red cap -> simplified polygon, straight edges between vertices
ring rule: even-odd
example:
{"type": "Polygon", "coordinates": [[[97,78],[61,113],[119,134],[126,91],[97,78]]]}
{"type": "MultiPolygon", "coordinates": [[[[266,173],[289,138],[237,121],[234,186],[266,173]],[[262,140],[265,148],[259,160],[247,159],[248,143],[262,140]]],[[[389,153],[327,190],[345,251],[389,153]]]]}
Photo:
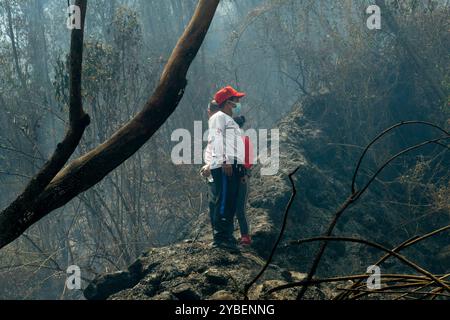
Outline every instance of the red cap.
{"type": "Polygon", "coordinates": [[[230,86],[227,86],[216,93],[214,100],[220,105],[227,100],[234,97],[241,98],[246,96],[246,94],[244,93],[239,92],[230,86]]]}

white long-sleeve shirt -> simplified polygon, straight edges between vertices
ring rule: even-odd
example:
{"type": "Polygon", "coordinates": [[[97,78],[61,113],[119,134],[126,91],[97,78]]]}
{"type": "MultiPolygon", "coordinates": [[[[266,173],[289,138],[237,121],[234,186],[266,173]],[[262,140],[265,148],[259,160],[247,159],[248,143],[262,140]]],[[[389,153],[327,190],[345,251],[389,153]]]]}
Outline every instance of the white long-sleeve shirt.
{"type": "Polygon", "coordinates": [[[243,164],[245,160],[245,147],[242,138],[242,132],[234,119],[221,111],[219,111],[210,118],[209,123],[208,145],[205,152],[205,162],[210,165],[211,170],[221,168],[224,163],[231,163],[236,160],[238,163],[243,164]]]}

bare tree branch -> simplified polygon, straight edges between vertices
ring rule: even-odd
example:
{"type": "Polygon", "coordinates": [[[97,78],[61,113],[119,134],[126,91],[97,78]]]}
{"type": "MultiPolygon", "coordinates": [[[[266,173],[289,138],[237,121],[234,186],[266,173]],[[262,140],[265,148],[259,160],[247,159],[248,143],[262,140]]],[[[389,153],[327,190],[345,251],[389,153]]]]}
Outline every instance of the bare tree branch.
{"type": "MultiPolygon", "coordinates": [[[[409,247],[427,239],[446,231],[450,231],[450,225],[444,227],[419,237],[417,236],[410,239],[404,242],[392,250],[392,251],[397,252],[399,252],[409,247]]],[[[388,259],[388,258],[392,256],[388,253],[378,260],[374,265],[380,265],[388,259]]],[[[349,292],[343,292],[343,293],[337,296],[335,300],[341,300],[347,297],[347,296],[349,292]]],[[[357,281],[355,284],[350,287],[350,289],[354,289],[357,285],[361,283],[361,281],[357,281]]]]}
{"type": "Polygon", "coordinates": [[[254,279],[249,283],[245,286],[244,293],[247,300],[248,298],[248,292],[252,285],[256,283],[261,276],[262,276],[269,266],[282,239],[287,223],[288,213],[295,199],[297,192],[293,178],[300,168],[300,167],[296,168],[290,175],[289,173],[289,178],[293,191],[290,199],[287,206],[286,210],[279,235],[277,241],[273,247],[268,259],[262,269],[254,279]]]}
{"type": "MultiPolygon", "coordinates": [[[[344,212],[353,204],[360,199],[360,198],[368,189],[372,183],[381,172],[391,163],[396,159],[407,153],[415,150],[430,144],[434,144],[438,143],[442,140],[450,138],[450,134],[441,128],[435,125],[433,126],[437,127],[442,131],[447,133],[447,137],[426,141],[406,149],[398,153],[392,157],[382,165],[372,177],[366,185],[360,190],[355,190],[352,194],[346,201],[343,205],[336,213],[334,217],[325,234],[325,237],[329,237],[331,236],[338,221],[341,217],[344,212]]],[[[326,240],[322,244],[318,252],[308,273],[307,280],[311,280],[315,274],[317,270],[318,266],[328,244],[326,240]]],[[[302,299],[308,288],[308,283],[302,287],[298,295],[298,299],[302,299]]],[[[393,126],[396,128],[403,126],[406,123],[399,123],[401,124],[393,126]]],[[[369,148],[374,145],[373,141],[369,144],[369,148]]]]}
{"type": "Polygon", "coordinates": [[[367,146],[364,150],[359,160],[353,175],[352,182],[352,193],[356,193],[356,179],[364,158],[372,146],[382,138],[394,130],[402,126],[413,125],[422,125],[429,126],[438,130],[442,132],[448,136],[450,135],[450,133],[438,126],[432,123],[421,121],[407,121],[396,124],[385,130],[372,140],[367,146]]]}
{"type": "MultiPolygon", "coordinates": [[[[196,10],[188,26],[179,40],[166,65],[156,89],[140,113],[120,129],[108,140],[90,152],[75,160],[57,174],[49,185],[45,183],[54,172],[55,166],[46,169],[52,174],[39,174],[37,179],[32,179],[31,185],[24,194],[0,214],[0,249],[17,238],[29,227],[52,211],[64,205],[81,193],[87,190],[99,182],[107,175],[140,149],[164,123],[175,110],[183,96],[187,82],[186,77],[188,70],[198,51],[206,35],[220,0],[199,0],[196,10]],[[44,190],[40,192],[44,185],[44,190]]],[[[83,114],[81,106],[72,108],[71,113],[71,125],[77,123],[79,128],[87,124],[88,117],[83,114]]],[[[71,62],[71,67],[81,64],[79,51],[71,62]]],[[[71,94],[71,103],[81,102],[81,95],[71,94]]],[[[82,34],[73,34],[72,40],[79,44],[82,39],[82,34]]],[[[85,16],[86,0],[80,0],[76,2],[84,7],[83,17],[85,16]]],[[[79,88],[77,82],[70,87],[74,90],[79,88]]],[[[58,150],[63,149],[65,145],[60,145],[56,153],[64,153],[58,150]]],[[[72,144],[76,140],[71,138],[72,144]]],[[[73,80],[78,79],[76,75],[73,80]]]]}
{"type": "MultiPolygon", "coordinates": [[[[410,122],[402,122],[391,127],[384,131],[370,142],[360,158],[354,173],[352,181],[352,193],[340,208],[335,214],[324,236],[320,238],[314,238],[314,242],[323,239],[321,246],[313,261],[312,265],[305,280],[293,286],[287,285],[282,288],[302,287],[297,298],[302,299],[312,281],[329,241],[342,241],[344,240],[331,237],[335,227],[342,214],[364,194],[379,174],[391,163],[402,155],[430,144],[437,144],[448,149],[449,147],[439,142],[450,138],[450,133],[438,126],[433,124],[420,121],[412,121],[410,122]],[[437,139],[426,141],[406,149],[396,154],[383,164],[371,178],[367,184],[360,190],[356,190],[355,185],[355,180],[363,159],[365,155],[375,143],[389,132],[395,129],[410,124],[419,124],[434,127],[447,135],[437,139]]],[[[292,177],[300,168],[299,166],[288,176],[292,186],[292,195],[284,214],[282,226],[278,238],[266,263],[260,272],[250,283],[245,286],[244,291],[246,297],[250,288],[264,273],[271,262],[275,253],[284,234],[285,229],[289,212],[297,192],[292,177]]],[[[438,282],[443,288],[448,289],[447,285],[439,282],[439,279],[427,271],[415,265],[409,261],[405,261],[403,257],[398,254],[395,249],[391,250],[365,240],[358,240],[346,238],[347,241],[359,242],[376,247],[389,253],[385,260],[391,255],[395,256],[412,267],[428,276],[434,281],[438,282]]],[[[448,229],[444,228],[419,238],[419,241],[423,240],[448,229]]],[[[411,245],[417,243],[415,238],[405,244],[411,243],[411,245]]],[[[312,239],[305,239],[301,243],[310,241],[312,239]]]]}
{"type": "Polygon", "coordinates": [[[67,162],[77,147],[87,126],[88,126],[90,121],[89,116],[84,113],[82,105],[81,86],[82,62],[84,30],[84,24],[87,4],[87,0],[77,0],[76,3],[81,9],[81,29],[73,29],[71,36],[70,63],[70,98],[69,113],[70,123],[66,134],[62,142],[57,147],[50,159],[45,163],[43,167],[31,180],[20,195],[4,210],[0,214],[0,244],[10,239],[16,238],[25,231],[25,227],[30,216],[32,216],[33,206],[33,201],[48,185],[67,162]]]}

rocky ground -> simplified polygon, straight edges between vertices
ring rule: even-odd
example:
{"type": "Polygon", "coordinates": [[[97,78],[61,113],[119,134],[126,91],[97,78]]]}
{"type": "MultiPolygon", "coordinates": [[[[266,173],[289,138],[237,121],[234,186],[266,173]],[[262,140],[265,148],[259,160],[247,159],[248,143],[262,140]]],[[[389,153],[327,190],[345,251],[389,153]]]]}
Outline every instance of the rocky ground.
{"type": "MultiPolygon", "coordinates": [[[[252,250],[243,249],[238,253],[231,253],[223,249],[211,248],[210,244],[199,242],[192,243],[188,242],[167,247],[152,249],[142,256],[126,271],[105,275],[92,282],[84,292],[86,299],[137,300],[238,300],[246,298],[243,291],[246,284],[250,282],[263,267],[264,261],[252,250]]],[[[248,298],[252,300],[269,299],[293,300],[296,296],[297,290],[290,289],[269,295],[266,294],[269,289],[294,281],[301,281],[305,275],[297,272],[281,268],[272,264],[258,283],[249,290],[248,298]]],[[[308,294],[307,299],[323,299],[332,298],[333,294],[332,288],[325,286],[320,287],[312,287],[308,294]]]]}
{"type": "MultiPolygon", "coordinates": [[[[258,176],[259,167],[255,168],[251,184],[248,212],[254,242],[250,250],[245,250],[238,254],[231,254],[222,250],[210,248],[211,232],[208,212],[203,213],[196,224],[194,230],[187,230],[184,238],[193,240],[167,247],[151,249],[142,256],[126,271],[102,276],[94,280],[85,291],[86,299],[243,299],[242,288],[258,273],[269,254],[279,233],[286,206],[292,194],[292,188],[288,176],[294,169],[299,168],[294,180],[297,191],[289,217],[283,241],[320,236],[330,222],[335,211],[350,194],[351,178],[361,150],[357,148],[346,148],[347,138],[337,124],[339,117],[328,104],[333,99],[325,95],[306,102],[309,107],[307,113],[301,105],[294,107],[290,115],[279,123],[280,135],[280,146],[279,173],[274,176],[258,176]]],[[[392,248],[415,234],[423,234],[448,223],[448,215],[432,215],[414,229],[400,226],[407,226],[412,217],[406,215],[402,206],[387,206],[385,195],[388,191],[381,184],[371,188],[360,201],[345,213],[336,226],[334,234],[364,238],[392,248]]],[[[317,244],[310,244],[297,248],[280,248],[275,256],[273,264],[261,281],[250,290],[249,299],[294,299],[296,294],[295,290],[288,290],[271,297],[265,295],[266,289],[288,282],[300,280],[309,268],[317,249],[317,244]]],[[[366,273],[367,267],[379,259],[381,252],[356,244],[333,243],[328,246],[317,273],[320,278],[335,276],[366,273]]],[[[434,240],[407,250],[407,254],[422,266],[435,273],[448,273],[448,247],[443,249],[442,243],[448,244],[448,235],[443,235],[434,240]],[[436,256],[440,259],[429,259],[436,256]]],[[[309,299],[330,299],[335,293],[336,287],[314,287],[309,292],[309,299]]],[[[405,272],[404,265],[390,261],[383,266],[383,272],[405,272]]],[[[388,188],[394,188],[393,182],[388,188]]],[[[359,179],[367,179],[367,175],[359,179]]]]}
{"type": "MultiPolygon", "coordinates": [[[[167,247],[151,249],[143,255],[126,271],[104,275],[94,280],[85,291],[85,298],[90,299],[222,299],[244,299],[243,288],[263,267],[265,258],[267,258],[279,233],[280,224],[292,191],[288,176],[297,166],[301,166],[298,179],[304,183],[301,188],[305,194],[301,194],[293,206],[291,225],[305,209],[298,206],[308,205],[312,214],[302,214],[302,219],[312,219],[310,234],[320,231],[329,213],[326,209],[336,203],[335,187],[329,187],[332,183],[325,179],[325,174],[305,156],[306,151],[298,146],[317,143],[323,138],[320,130],[305,121],[300,108],[296,108],[286,120],[280,123],[280,145],[281,153],[279,161],[280,170],[277,175],[266,177],[258,175],[260,167],[255,168],[249,199],[248,214],[252,229],[253,244],[251,249],[242,250],[236,255],[223,250],[210,248],[212,238],[208,212],[203,213],[193,228],[187,231],[185,238],[190,240],[167,247]],[[306,182],[316,184],[306,189],[306,182]],[[323,188],[323,192],[318,192],[319,183],[323,188]]],[[[277,258],[258,283],[252,287],[248,295],[249,299],[295,299],[297,290],[292,289],[283,291],[269,296],[265,294],[269,289],[289,282],[302,280],[308,265],[298,264],[296,259],[287,262],[287,255],[277,255],[277,258]]],[[[333,287],[314,287],[309,290],[307,299],[330,299],[333,295],[333,287]]],[[[294,231],[289,227],[288,232],[294,231]]]]}

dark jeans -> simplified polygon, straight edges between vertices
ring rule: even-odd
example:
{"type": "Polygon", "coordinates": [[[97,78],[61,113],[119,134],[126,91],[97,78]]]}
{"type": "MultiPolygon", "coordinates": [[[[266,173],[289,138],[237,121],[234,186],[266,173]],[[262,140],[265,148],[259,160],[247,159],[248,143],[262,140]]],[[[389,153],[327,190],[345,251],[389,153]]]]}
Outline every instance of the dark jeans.
{"type": "MultiPolygon", "coordinates": [[[[238,193],[236,203],[236,216],[238,220],[241,236],[249,235],[249,226],[248,221],[246,215],[246,208],[248,197],[249,187],[248,180],[245,184],[241,182],[238,189],[238,193]]],[[[214,219],[215,214],[216,196],[215,184],[212,182],[208,182],[208,192],[209,212],[212,230],[214,230],[214,219]]]]}
{"type": "Polygon", "coordinates": [[[240,182],[240,185],[239,185],[236,203],[236,214],[238,221],[240,229],[240,232],[242,236],[249,235],[249,227],[246,215],[246,208],[248,197],[249,183],[247,178],[247,182],[245,183],[240,182]]]}
{"type": "Polygon", "coordinates": [[[215,199],[213,212],[214,216],[212,221],[214,229],[214,242],[219,245],[222,244],[235,245],[236,241],[233,235],[234,227],[234,220],[236,209],[236,202],[239,189],[241,176],[240,169],[241,167],[237,165],[233,165],[233,174],[229,177],[224,174],[221,168],[210,171],[214,180],[214,189],[215,199]]]}
{"type": "Polygon", "coordinates": [[[215,186],[214,182],[208,182],[208,194],[209,208],[209,212],[212,229],[213,231],[214,229],[214,220],[216,200],[216,195],[215,186]]]}

